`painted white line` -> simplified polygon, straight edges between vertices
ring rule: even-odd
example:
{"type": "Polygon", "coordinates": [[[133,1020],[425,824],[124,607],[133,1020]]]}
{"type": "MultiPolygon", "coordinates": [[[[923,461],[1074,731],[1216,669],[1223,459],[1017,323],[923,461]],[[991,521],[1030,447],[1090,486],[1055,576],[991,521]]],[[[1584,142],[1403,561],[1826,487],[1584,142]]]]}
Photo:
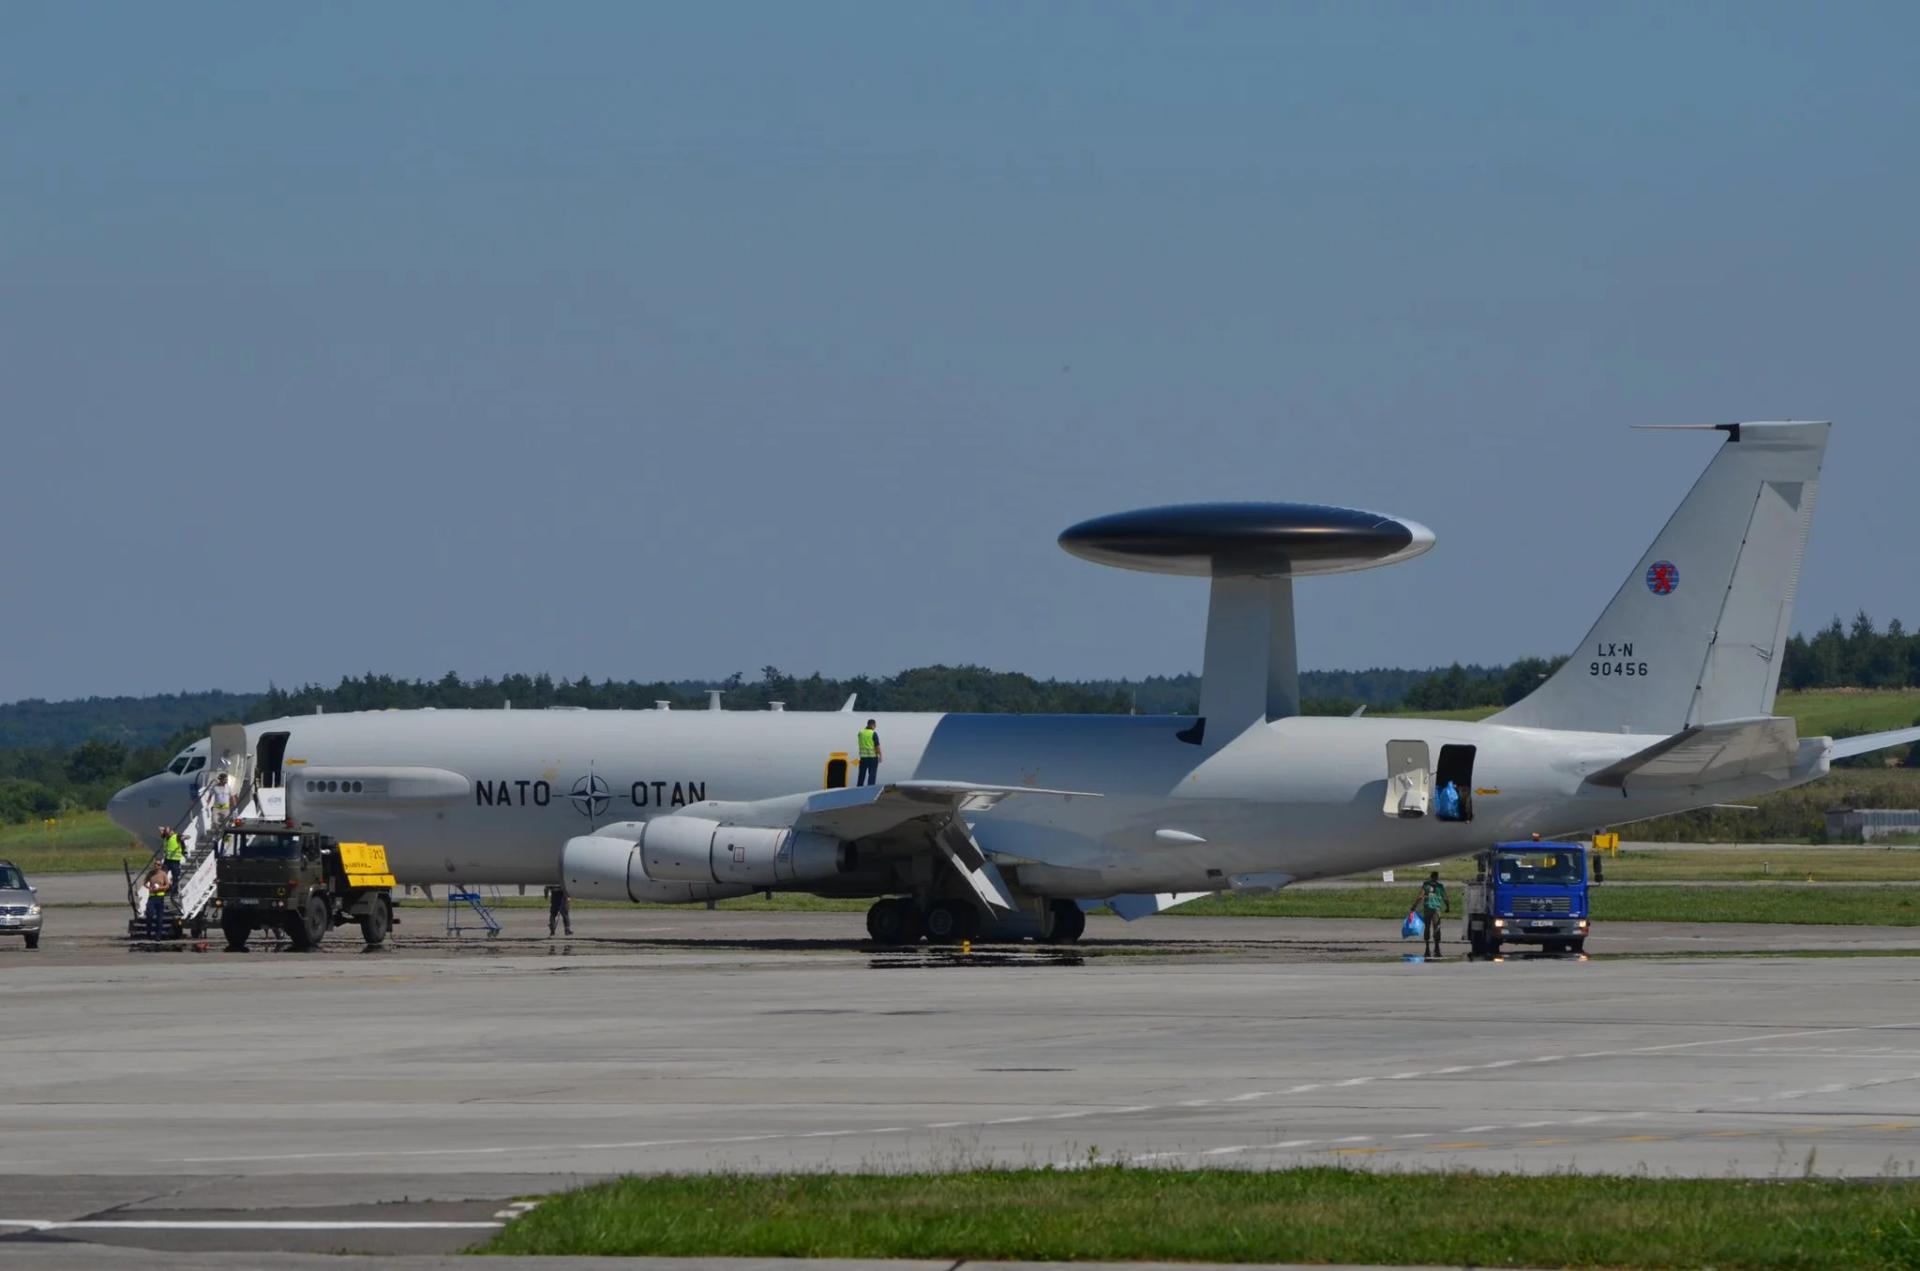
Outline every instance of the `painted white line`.
{"type": "Polygon", "coordinates": [[[1329,1143],[1353,1143],[1366,1142],[1371,1140],[1374,1137],[1370,1135],[1353,1135],[1328,1140],[1329,1143]]]}
{"type": "Polygon", "coordinates": [[[1516,1065],[1524,1061],[1517,1059],[1505,1059],[1487,1063],[1480,1066],[1485,1069],[1497,1069],[1516,1065]]]}
{"type": "Polygon", "coordinates": [[[394,1221],[320,1220],[281,1221],[273,1220],[93,1220],[55,1221],[0,1218],[0,1227],[18,1227],[38,1231],[77,1230],[245,1231],[496,1230],[505,1224],[498,1221],[394,1221]]]}
{"type": "MultiPolygon", "coordinates": [[[[983,1123],[987,1125],[999,1125],[1029,1122],[1035,1120],[1035,1116],[1027,1115],[1022,1115],[989,1120],[983,1123]]],[[[841,1131],[840,1133],[852,1133],[852,1131],[841,1131]]]]}
{"type": "Polygon", "coordinates": [[[1248,1151],[1257,1150],[1257,1145],[1233,1145],[1202,1151],[1199,1155],[1208,1157],[1232,1154],[1248,1151]]]}
{"type": "Polygon", "coordinates": [[[1406,1133],[1393,1136],[1396,1140],[1416,1140],[1433,1137],[1433,1134],[1425,1132],[1419,1133],[1406,1133]]]}
{"type": "Polygon", "coordinates": [[[1564,1060],[1567,1056],[1557,1055],[1549,1055],[1535,1057],[1527,1061],[1531,1063],[1549,1063],[1558,1062],[1564,1060]]]}
{"type": "Polygon", "coordinates": [[[1245,1102],[1268,1097],[1270,1092],[1258,1091],[1248,1092],[1225,1099],[1224,1102],[1233,1103],[1245,1102]]]}
{"type": "Polygon", "coordinates": [[[1461,1065],[1437,1069],[1432,1071],[1432,1075],[1447,1075],[1465,1072],[1473,1070],[1474,1066],[1468,1065],[1461,1065]]]}
{"type": "Polygon", "coordinates": [[[1372,1077],[1357,1077],[1344,1080],[1334,1083],[1336,1087],[1351,1087],[1370,1083],[1375,1079],[1372,1077]]]}
{"type": "Polygon", "coordinates": [[[1269,1145],[1270,1150],[1286,1149],[1311,1146],[1320,1141],[1313,1139],[1298,1139],[1279,1142],[1269,1145]]]}
{"type": "Polygon", "coordinates": [[[1496,1123],[1462,1128],[1458,1133],[1469,1134],[1483,1133],[1498,1130],[1504,1127],[1496,1123]]]}
{"type": "Polygon", "coordinates": [[[1280,1093],[1284,1094],[1296,1094],[1309,1092],[1323,1088],[1324,1083],[1306,1083],[1308,1084],[1297,1085],[1280,1093]]]}
{"type": "Polygon", "coordinates": [[[1386,1077],[1385,1080],[1403,1080],[1417,1078],[1427,1074],[1421,1071],[1408,1071],[1392,1074],[1386,1077]]]}

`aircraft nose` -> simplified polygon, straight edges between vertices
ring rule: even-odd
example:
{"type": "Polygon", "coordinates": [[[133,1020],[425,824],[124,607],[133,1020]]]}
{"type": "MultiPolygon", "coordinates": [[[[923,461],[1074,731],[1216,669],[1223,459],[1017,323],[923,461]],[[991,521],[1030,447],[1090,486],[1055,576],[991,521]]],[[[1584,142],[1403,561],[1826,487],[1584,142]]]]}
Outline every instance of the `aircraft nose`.
{"type": "Polygon", "coordinates": [[[142,781],[120,789],[109,799],[106,810],[109,817],[115,824],[132,834],[138,835],[142,832],[136,812],[145,802],[139,788],[147,783],[142,781]]]}

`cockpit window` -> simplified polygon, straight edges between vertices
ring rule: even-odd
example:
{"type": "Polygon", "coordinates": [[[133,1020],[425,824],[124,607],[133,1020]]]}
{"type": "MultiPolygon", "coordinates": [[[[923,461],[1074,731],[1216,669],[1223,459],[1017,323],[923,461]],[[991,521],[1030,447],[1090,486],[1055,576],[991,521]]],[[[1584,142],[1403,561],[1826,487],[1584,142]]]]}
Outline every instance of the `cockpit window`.
{"type": "Polygon", "coordinates": [[[187,773],[197,772],[206,766],[207,760],[206,756],[193,756],[184,771],[187,773]]]}
{"type": "Polygon", "coordinates": [[[183,774],[191,756],[187,754],[183,754],[176,757],[168,766],[166,770],[172,774],[183,774]]]}

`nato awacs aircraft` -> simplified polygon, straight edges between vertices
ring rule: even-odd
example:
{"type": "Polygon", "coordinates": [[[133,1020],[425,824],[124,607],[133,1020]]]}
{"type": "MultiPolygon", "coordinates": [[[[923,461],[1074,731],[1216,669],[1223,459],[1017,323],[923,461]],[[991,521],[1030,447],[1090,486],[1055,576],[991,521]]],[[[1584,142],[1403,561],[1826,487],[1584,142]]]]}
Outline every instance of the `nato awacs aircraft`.
{"type": "Polygon", "coordinates": [[[1067,551],[1108,565],[1209,578],[1211,590],[1198,717],[878,714],[885,755],[881,785],[847,788],[848,752],[864,714],[768,711],[419,710],[304,716],[227,727],[112,802],[115,820],[142,834],[182,814],[194,764],[211,755],[319,835],[383,843],[402,884],[565,884],[575,896],[690,903],[772,889],[874,899],[867,927],[882,942],[1024,936],[1072,942],[1099,903],[1133,919],[1215,891],[1267,891],[1290,883],[1452,856],[1535,831],[1554,837],[1782,789],[1822,777],[1832,759],[1920,739],[1920,728],[1835,740],[1797,737],[1794,720],[1771,714],[1829,425],[1825,423],[1721,424],[1718,453],[1564,665],[1522,701],[1483,722],[1300,716],[1293,615],[1295,579],[1404,561],[1431,548],[1433,534],[1411,520],[1342,508],[1285,503],[1161,507],[1083,522],[1060,536],[1067,551]]]}

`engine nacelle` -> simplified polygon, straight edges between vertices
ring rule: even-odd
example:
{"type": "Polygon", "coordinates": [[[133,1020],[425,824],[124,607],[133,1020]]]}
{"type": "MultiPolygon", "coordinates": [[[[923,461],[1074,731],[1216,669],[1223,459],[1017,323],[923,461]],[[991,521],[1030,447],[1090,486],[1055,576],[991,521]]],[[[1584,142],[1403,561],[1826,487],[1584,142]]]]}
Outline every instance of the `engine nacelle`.
{"type": "Polygon", "coordinates": [[[572,897],[658,903],[694,903],[749,894],[755,888],[747,885],[718,885],[712,882],[658,881],[647,876],[638,842],[629,839],[605,836],[581,836],[569,840],[562,851],[561,871],[564,884],[572,897]]]}
{"type": "Polygon", "coordinates": [[[758,887],[823,879],[851,871],[856,866],[853,845],[830,836],[785,828],[723,825],[707,818],[683,815],[659,817],[647,822],[640,842],[644,871],[651,880],[758,887]]]}

